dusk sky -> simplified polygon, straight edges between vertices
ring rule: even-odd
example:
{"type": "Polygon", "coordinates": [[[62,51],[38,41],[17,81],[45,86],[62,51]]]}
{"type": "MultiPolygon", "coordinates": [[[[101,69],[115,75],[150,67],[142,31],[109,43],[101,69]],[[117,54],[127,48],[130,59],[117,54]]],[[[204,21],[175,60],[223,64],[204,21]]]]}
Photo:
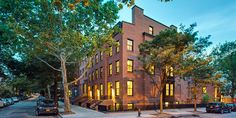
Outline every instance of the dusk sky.
{"type": "MultiPolygon", "coordinates": [[[[227,41],[232,41],[236,40],[236,0],[174,0],[171,2],[165,3],[158,0],[136,0],[136,5],[144,9],[144,14],[160,22],[169,26],[172,24],[178,27],[181,23],[184,25],[188,26],[191,24],[196,22],[197,24],[196,30],[199,31],[199,36],[206,36],[211,35],[210,41],[214,44],[209,48],[208,52],[213,47],[214,47],[220,43],[223,43],[227,41]]],[[[131,8],[123,7],[125,8],[118,13],[120,17],[119,21],[126,21],[131,22],[131,8]]]]}

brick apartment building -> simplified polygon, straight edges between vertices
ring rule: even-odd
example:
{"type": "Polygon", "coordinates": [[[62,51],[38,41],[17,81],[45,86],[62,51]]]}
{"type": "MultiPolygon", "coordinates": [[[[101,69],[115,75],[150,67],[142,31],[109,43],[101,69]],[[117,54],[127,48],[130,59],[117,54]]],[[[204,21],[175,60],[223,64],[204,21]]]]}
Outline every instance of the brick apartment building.
{"type": "MultiPolygon", "coordinates": [[[[122,30],[122,33],[116,34],[113,38],[119,43],[119,47],[109,47],[109,54],[107,54],[100,52],[94,57],[93,61],[93,65],[87,73],[85,77],[75,86],[71,87],[72,92],[75,103],[86,106],[94,104],[101,105],[107,105],[109,109],[118,110],[126,110],[133,109],[138,107],[147,108],[159,104],[159,97],[149,78],[142,72],[137,70],[142,69],[142,63],[136,58],[139,54],[139,50],[138,46],[146,40],[150,40],[162,30],[170,28],[176,28],[173,26],[167,26],[145,15],[143,9],[136,6],[132,7],[132,23],[127,22],[123,21],[118,23],[118,24],[122,30]],[[83,99],[88,98],[90,99],[83,99]]],[[[191,90],[191,82],[179,79],[175,77],[170,73],[169,79],[167,83],[164,88],[163,95],[163,101],[166,106],[176,104],[189,104],[193,103],[192,99],[191,90]]],[[[199,93],[198,102],[199,104],[202,98],[203,93],[207,93],[211,96],[212,99],[218,99],[218,96],[217,96],[219,89],[213,85],[208,85],[199,88],[202,93],[199,93]]],[[[80,68],[83,70],[84,66],[80,68]]]]}

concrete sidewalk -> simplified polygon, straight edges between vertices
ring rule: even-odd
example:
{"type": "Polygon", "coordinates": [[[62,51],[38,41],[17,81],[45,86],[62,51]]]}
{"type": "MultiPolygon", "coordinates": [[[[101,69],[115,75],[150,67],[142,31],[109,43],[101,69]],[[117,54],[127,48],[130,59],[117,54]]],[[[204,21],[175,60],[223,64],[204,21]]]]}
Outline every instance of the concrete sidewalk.
{"type": "MultiPolygon", "coordinates": [[[[63,114],[64,110],[63,108],[64,104],[63,102],[59,102],[59,110],[60,114],[59,115],[64,118],[137,118],[138,114],[137,115],[137,111],[116,112],[112,112],[104,113],[89,109],[74,105],[71,105],[71,110],[76,114],[71,114],[67,115],[63,114]]],[[[141,118],[169,118],[173,117],[173,118],[181,116],[192,116],[192,115],[196,116],[199,114],[205,113],[205,108],[198,108],[198,111],[194,113],[193,110],[193,108],[185,108],[183,109],[165,109],[163,114],[159,114],[159,110],[155,111],[156,110],[145,110],[141,112],[141,118]]]]}
{"type": "Polygon", "coordinates": [[[62,114],[64,111],[64,107],[63,109],[64,104],[63,102],[59,102],[59,115],[64,118],[91,118],[100,117],[104,117],[107,115],[105,114],[104,113],[89,109],[84,108],[76,105],[71,105],[71,108],[72,112],[76,113],[74,114],[62,114]]]}

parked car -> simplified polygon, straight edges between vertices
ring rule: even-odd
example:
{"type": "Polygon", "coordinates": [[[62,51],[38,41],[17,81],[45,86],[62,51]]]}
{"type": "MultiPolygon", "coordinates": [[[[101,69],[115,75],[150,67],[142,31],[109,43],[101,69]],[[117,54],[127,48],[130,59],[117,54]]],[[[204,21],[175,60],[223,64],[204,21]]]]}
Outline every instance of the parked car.
{"type": "Polygon", "coordinates": [[[43,114],[56,114],[54,115],[58,114],[58,109],[56,105],[55,105],[53,100],[49,99],[39,99],[37,102],[36,110],[35,111],[35,115],[37,116],[43,114]]]}
{"type": "Polygon", "coordinates": [[[10,102],[5,98],[1,98],[0,100],[3,101],[4,105],[5,106],[9,106],[10,104],[10,102]]]}
{"type": "Polygon", "coordinates": [[[10,105],[14,104],[14,102],[12,98],[5,98],[9,101],[10,105]]]}
{"type": "Polygon", "coordinates": [[[222,114],[226,112],[230,113],[231,111],[230,107],[226,104],[222,102],[210,102],[212,103],[208,103],[206,107],[206,112],[209,113],[209,112],[220,113],[222,114]]]}
{"type": "Polygon", "coordinates": [[[0,108],[4,107],[5,105],[4,104],[4,100],[3,102],[0,98],[0,108]]]}
{"type": "Polygon", "coordinates": [[[230,109],[232,112],[235,108],[235,105],[232,103],[228,103],[226,104],[230,109]]]}
{"type": "Polygon", "coordinates": [[[16,97],[12,97],[13,101],[15,102],[19,102],[19,99],[16,97]]]}

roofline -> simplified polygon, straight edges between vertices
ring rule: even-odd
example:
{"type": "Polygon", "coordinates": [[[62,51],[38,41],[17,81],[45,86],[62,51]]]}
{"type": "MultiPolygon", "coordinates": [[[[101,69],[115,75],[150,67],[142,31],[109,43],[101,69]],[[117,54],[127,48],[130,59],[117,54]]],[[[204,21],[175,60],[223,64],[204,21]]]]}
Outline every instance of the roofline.
{"type": "Polygon", "coordinates": [[[168,28],[170,28],[170,27],[154,19],[148,16],[144,15],[145,17],[149,18],[149,19],[154,21],[155,22],[164,26],[168,28]]]}

